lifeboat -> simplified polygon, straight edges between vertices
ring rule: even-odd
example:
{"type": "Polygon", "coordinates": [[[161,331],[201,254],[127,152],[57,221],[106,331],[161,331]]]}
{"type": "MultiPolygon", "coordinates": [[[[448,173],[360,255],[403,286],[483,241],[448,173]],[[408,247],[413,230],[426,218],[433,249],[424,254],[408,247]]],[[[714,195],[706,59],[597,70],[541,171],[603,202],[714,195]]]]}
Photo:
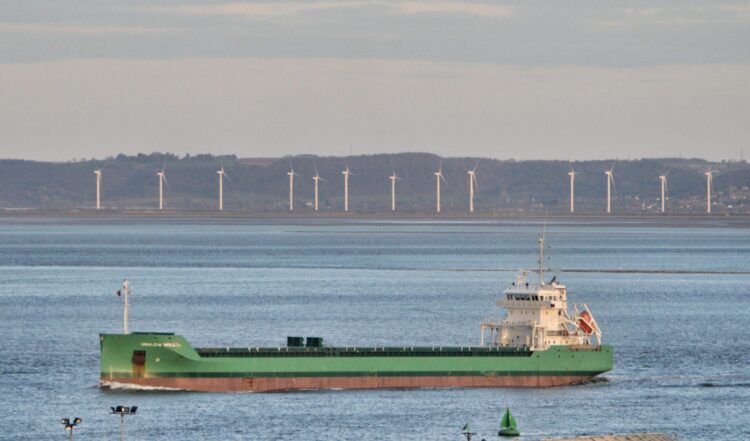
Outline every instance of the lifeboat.
{"type": "Polygon", "coordinates": [[[578,326],[587,334],[592,334],[594,327],[591,322],[592,318],[588,311],[584,311],[579,314],[578,321],[578,326]]]}

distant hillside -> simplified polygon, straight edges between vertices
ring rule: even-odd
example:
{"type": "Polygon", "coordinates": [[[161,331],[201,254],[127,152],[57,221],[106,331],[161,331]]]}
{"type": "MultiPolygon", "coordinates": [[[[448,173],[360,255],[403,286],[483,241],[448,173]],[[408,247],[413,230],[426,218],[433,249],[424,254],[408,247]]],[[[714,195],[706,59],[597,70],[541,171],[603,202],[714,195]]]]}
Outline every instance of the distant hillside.
{"type": "Polygon", "coordinates": [[[504,161],[482,158],[441,158],[433,154],[413,153],[353,156],[348,158],[303,156],[274,159],[203,155],[181,157],[156,153],[77,162],[57,163],[0,159],[0,208],[91,209],[95,203],[95,168],[103,169],[102,202],[105,209],[154,209],[158,203],[158,171],[165,167],[168,187],[165,193],[165,207],[174,210],[215,210],[218,206],[218,169],[223,165],[229,178],[224,183],[225,209],[229,211],[288,211],[288,171],[293,165],[295,172],[295,212],[312,211],[313,179],[316,168],[323,180],[320,184],[320,211],[343,211],[343,170],[347,164],[352,173],[350,180],[350,210],[356,212],[382,212],[390,210],[390,176],[394,170],[400,178],[397,185],[398,210],[404,212],[430,212],[435,210],[435,172],[441,165],[446,181],[442,185],[443,213],[468,212],[469,171],[478,164],[476,206],[478,212],[567,212],[569,208],[569,171],[573,168],[576,172],[576,212],[601,213],[606,207],[606,182],[604,171],[614,166],[613,212],[656,212],[659,207],[659,175],[668,172],[668,211],[684,213],[705,211],[706,185],[704,171],[714,170],[714,212],[747,213],[750,209],[750,166],[744,162],[711,163],[703,160],[669,158],[626,161],[504,161]]]}

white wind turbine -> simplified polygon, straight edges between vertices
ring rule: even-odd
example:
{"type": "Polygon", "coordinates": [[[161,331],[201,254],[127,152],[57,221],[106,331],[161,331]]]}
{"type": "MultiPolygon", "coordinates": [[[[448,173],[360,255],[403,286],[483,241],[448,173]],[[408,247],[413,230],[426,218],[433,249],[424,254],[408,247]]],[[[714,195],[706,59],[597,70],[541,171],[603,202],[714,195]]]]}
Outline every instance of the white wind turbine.
{"type": "Polygon", "coordinates": [[[292,211],[294,210],[294,177],[298,175],[294,170],[292,165],[290,161],[290,170],[286,173],[289,177],[289,210],[292,211]]]}
{"type": "Polygon", "coordinates": [[[469,203],[469,210],[472,214],[474,211],[475,186],[478,186],[476,175],[476,171],[479,165],[478,161],[473,169],[468,171],[469,179],[470,198],[469,203]]]}
{"type": "Polygon", "coordinates": [[[102,173],[102,169],[95,169],[94,173],[96,177],[96,208],[98,211],[101,207],[101,189],[102,173]]]}
{"type": "Polygon", "coordinates": [[[223,162],[221,168],[216,172],[219,176],[219,211],[223,211],[223,179],[225,176],[228,180],[229,179],[228,174],[224,171],[223,162]]]}
{"type": "Polygon", "coordinates": [[[348,185],[349,177],[351,173],[347,164],[345,170],[341,172],[344,176],[344,211],[347,212],[349,211],[349,200],[348,185]]]}
{"type": "Polygon", "coordinates": [[[614,165],[608,170],[604,172],[607,178],[607,214],[611,213],[611,189],[614,185],[613,173],[614,165]]]}
{"type": "Polygon", "coordinates": [[[665,213],[667,193],[667,178],[669,171],[664,174],[659,176],[660,183],[661,197],[661,213],[665,213]]]}
{"type": "Polygon", "coordinates": [[[707,213],[710,214],[711,212],[711,202],[712,180],[712,172],[713,171],[709,170],[703,173],[705,174],[707,181],[706,180],[707,189],[707,213]]]}
{"type": "Polygon", "coordinates": [[[312,178],[314,182],[314,210],[317,212],[319,209],[319,202],[318,204],[319,198],[319,181],[324,181],[325,183],[325,179],[321,178],[319,175],[318,170],[316,165],[315,167],[315,174],[312,178]]]}
{"type": "Polygon", "coordinates": [[[568,173],[568,174],[570,178],[570,212],[573,213],[575,212],[575,198],[574,194],[575,184],[575,179],[576,173],[571,167],[571,169],[568,173]]]}
{"type": "Polygon", "coordinates": [[[442,168],[442,164],[440,164],[438,171],[434,172],[436,179],[436,212],[439,213],[441,212],[441,180],[447,183],[443,175],[442,168]]]}
{"type": "Polygon", "coordinates": [[[163,209],[163,190],[165,183],[168,189],[169,187],[166,178],[165,172],[165,168],[163,167],[161,171],[157,172],[157,174],[159,181],[159,210],[163,209]]]}
{"type": "Polygon", "coordinates": [[[396,210],[396,181],[401,179],[396,175],[395,170],[395,169],[393,169],[392,174],[389,178],[391,182],[391,211],[395,212],[396,210]]]}

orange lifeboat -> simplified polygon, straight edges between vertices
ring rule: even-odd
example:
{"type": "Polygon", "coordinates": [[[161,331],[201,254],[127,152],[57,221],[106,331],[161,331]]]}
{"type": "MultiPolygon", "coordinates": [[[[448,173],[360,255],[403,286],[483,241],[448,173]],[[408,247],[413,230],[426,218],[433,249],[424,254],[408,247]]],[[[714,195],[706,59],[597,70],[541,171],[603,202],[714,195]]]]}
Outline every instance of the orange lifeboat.
{"type": "Polygon", "coordinates": [[[593,326],[591,322],[592,318],[588,311],[584,311],[579,314],[578,320],[578,326],[587,334],[591,334],[593,330],[593,326]]]}

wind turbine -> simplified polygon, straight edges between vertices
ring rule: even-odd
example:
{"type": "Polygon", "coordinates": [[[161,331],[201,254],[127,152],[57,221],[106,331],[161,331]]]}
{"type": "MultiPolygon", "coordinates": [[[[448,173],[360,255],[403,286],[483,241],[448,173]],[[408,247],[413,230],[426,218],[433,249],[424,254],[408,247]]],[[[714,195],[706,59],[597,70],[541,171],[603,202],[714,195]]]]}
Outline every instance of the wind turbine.
{"type": "Polygon", "coordinates": [[[165,168],[163,167],[161,171],[157,172],[157,174],[159,181],[159,210],[163,210],[163,188],[166,183],[167,188],[169,188],[166,178],[165,173],[165,168]]]}
{"type": "Polygon", "coordinates": [[[325,183],[325,179],[321,178],[319,175],[318,170],[316,165],[315,167],[315,174],[312,178],[314,182],[314,210],[317,212],[319,208],[318,199],[319,201],[319,192],[318,188],[319,184],[319,181],[324,181],[325,183]]]}
{"type": "Polygon", "coordinates": [[[292,165],[290,161],[290,170],[286,173],[289,177],[289,210],[292,211],[294,210],[294,179],[295,175],[298,175],[294,170],[292,165]]]}
{"type": "Polygon", "coordinates": [[[707,181],[706,180],[707,190],[707,213],[710,214],[711,212],[711,201],[712,179],[712,172],[713,171],[709,170],[704,173],[706,177],[707,181]]]}
{"type": "Polygon", "coordinates": [[[101,207],[100,203],[101,197],[100,199],[101,193],[101,192],[102,169],[97,169],[93,172],[96,176],[96,208],[98,211],[101,207]]]}
{"type": "Polygon", "coordinates": [[[223,178],[225,177],[229,178],[225,171],[222,163],[221,169],[216,172],[219,176],[219,211],[223,211],[223,178]]]}
{"type": "Polygon", "coordinates": [[[607,176],[607,214],[611,213],[611,187],[614,186],[613,174],[614,164],[609,170],[605,171],[605,175],[607,176]]]}
{"type": "Polygon", "coordinates": [[[661,212],[665,214],[665,206],[667,194],[667,177],[669,173],[669,171],[663,175],[659,175],[661,194],[661,212]]]}
{"type": "Polygon", "coordinates": [[[395,212],[396,208],[396,181],[400,179],[396,174],[394,169],[391,176],[389,176],[389,178],[391,182],[391,209],[394,213],[395,212]]]}
{"type": "Polygon", "coordinates": [[[441,190],[440,188],[441,184],[441,180],[447,183],[443,175],[442,170],[442,164],[440,164],[438,171],[434,172],[436,179],[436,212],[439,213],[441,212],[441,190]]]}
{"type": "Polygon", "coordinates": [[[570,172],[567,173],[570,177],[570,212],[573,213],[575,212],[575,205],[574,192],[575,180],[576,172],[571,168],[570,172]]]}
{"type": "Polygon", "coordinates": [[[349,177],[351,173],[348,167],[348,165],[347,164],[345,170],[341,172],[344,176],[344,211],[347,212],[349,211],[349,202],[348,183],[349,177]]]}
{"type": "Polygon", "coordinates": [[[476,175],[476,171],[478,167],[479,163],[478,161],[473,169],[468,171],[469,179],[470,199],[469,210],[472,214],[474,211],[474,204],[475,186],[478,186],[476,175]]]}

